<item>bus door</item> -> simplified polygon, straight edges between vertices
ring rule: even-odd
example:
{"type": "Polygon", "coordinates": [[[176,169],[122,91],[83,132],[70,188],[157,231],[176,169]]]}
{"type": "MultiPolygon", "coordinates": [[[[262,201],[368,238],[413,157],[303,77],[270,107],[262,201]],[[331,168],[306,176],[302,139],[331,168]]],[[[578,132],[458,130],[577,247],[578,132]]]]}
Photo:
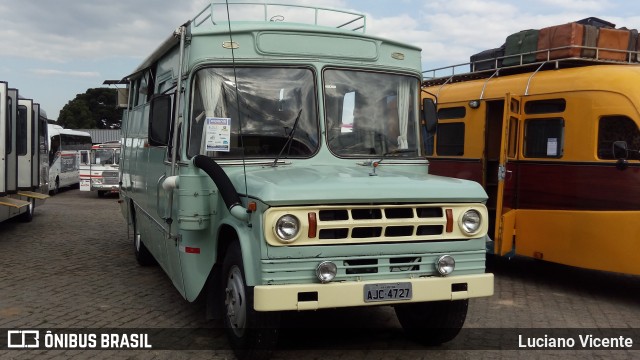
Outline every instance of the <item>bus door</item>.
{"type": "Polygon", "coordinates": [[[80,150],[79,153],[80,160],[79,163],[79,171],[80,191],[91,191],[91,167],[90,154],[90,150],[80,150]]]}
{"type": "Polygon", "coordinates": [[[516,204],[515,204],[517,169],[515,162],[518,151],[518,133],[521,114],[522,104],[521,98],[508,93],[505,98],[504,109],[504,115],[502,125],[502,137],[501,142],[497,177],[498,183],[496,197],[495,240],[495,253],[501,255],[505,255],[514,250],[514,244],[516,213],[516,204]]]}

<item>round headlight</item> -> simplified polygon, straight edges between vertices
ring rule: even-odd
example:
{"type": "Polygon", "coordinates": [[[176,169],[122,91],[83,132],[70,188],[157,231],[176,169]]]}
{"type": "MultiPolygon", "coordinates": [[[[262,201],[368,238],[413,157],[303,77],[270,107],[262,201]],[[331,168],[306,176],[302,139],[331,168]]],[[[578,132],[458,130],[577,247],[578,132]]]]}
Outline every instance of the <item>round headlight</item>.
{"type": "Polygon", "coordinates": [[[449,255],[444,255],[440,257],[439,257],[436,263],[436,268],[439,273],[444,276],[451,274],[455,268],[455,260],[449,255]]]}
{"type": "Polygon", "coordinates": [[[481,217],[480,213],[476,210],[467,210],[463,215],[460,222],[461,229],[468,234],[473,234],[477,232],[480,228],[481,224],[481,217]]]}
{"type": "Polygon", "coordinates": [[[335,277],[337,273],[337,267],[335,263],[328,261],[324,261],[319,264],[316,269],[316,276],[322,283],[326,283],[332,281],[335,277]]]}
{"type": "Polygon", "coordinates": [[[275,231],[280,240],[284,242],[291,242],[297,236],[300,229],[300,223],[297,217],[289,214],[280,217],[276,222],[275,231]]]}

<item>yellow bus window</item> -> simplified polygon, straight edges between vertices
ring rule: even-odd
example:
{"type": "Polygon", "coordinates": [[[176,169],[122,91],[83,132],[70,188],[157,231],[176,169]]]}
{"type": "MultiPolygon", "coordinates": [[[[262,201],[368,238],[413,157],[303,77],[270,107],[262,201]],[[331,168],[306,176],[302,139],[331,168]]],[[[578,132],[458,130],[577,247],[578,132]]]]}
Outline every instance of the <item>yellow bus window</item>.
{"type": "Polygon", "coordinates": [[[460,119],[465,117],[466,113],[466,108],[464,107],[453,107],[449,108],[442,108],[438,110],[438,120],[455,119],[460,119]]]}
{"type": "Polygon", "coordinates": [[[460,156],[464,155],[464,146],[465,124],[461,122],[457,122],[453,123],[438,123],[436,148],[437,154],[441,156],[460,156]]]}
{"type": "MultiPolygon", "coordinates": [[[[598,151],[597,149],[598,158],[605,160],[614,160],[613,149],[613,143],[616,141],[625,141],[629,149],[640,150],[640,131],[637,124],[631,119],[625,116],[609,116],[600,118],[598,129],[598,151]]],[[[640,160],[640,153],[633,151],[629,151],[629,159],[640,160]]]]}
{"type": "Polygon", "coordinates": [[[525,122],[525,137],[524,156],[536,158],[558,158],[562,157],[563,152],[564,120],[560,118],[550,118],[548,119],[530,119],[525,122]]]}
{"type": "Polygon", "coordinates": [[[543,100],[539,100],[529,101],[525,103],[525,114],[536,114],[553,113],[557,113],[564,112],[566,108],[566,103],[565,99],[547,99],[543,100]]]}

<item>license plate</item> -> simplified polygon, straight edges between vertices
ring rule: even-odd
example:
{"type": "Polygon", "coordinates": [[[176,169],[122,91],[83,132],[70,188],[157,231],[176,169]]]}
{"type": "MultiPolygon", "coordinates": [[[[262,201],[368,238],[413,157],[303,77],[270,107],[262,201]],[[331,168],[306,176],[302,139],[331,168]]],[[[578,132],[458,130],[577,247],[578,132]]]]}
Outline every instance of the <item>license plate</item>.
{"type": "Polygon", "coordinates": [[[370,302],[389,301],[396,300],[410,300],[412,297],[412,284],[408,282],[403,282],[401,283],[369,284],[364,285],[364,302],[370,302]]]}

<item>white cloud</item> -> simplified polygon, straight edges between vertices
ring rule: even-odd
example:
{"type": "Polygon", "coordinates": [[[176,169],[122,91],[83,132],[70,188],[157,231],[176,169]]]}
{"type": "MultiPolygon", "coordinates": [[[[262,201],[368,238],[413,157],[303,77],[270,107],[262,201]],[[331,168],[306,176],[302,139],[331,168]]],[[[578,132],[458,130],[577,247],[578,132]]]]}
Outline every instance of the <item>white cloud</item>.
{"type": "Polygon", "coordinates": [[[30,72],[37,75],[50,76],[72,77],[89,78],[100,78],[101,74],[98,72],[94,72],[86,71],[88,72],[76,71],[68,71],[53,69],[31,69],[30,72]]]}

